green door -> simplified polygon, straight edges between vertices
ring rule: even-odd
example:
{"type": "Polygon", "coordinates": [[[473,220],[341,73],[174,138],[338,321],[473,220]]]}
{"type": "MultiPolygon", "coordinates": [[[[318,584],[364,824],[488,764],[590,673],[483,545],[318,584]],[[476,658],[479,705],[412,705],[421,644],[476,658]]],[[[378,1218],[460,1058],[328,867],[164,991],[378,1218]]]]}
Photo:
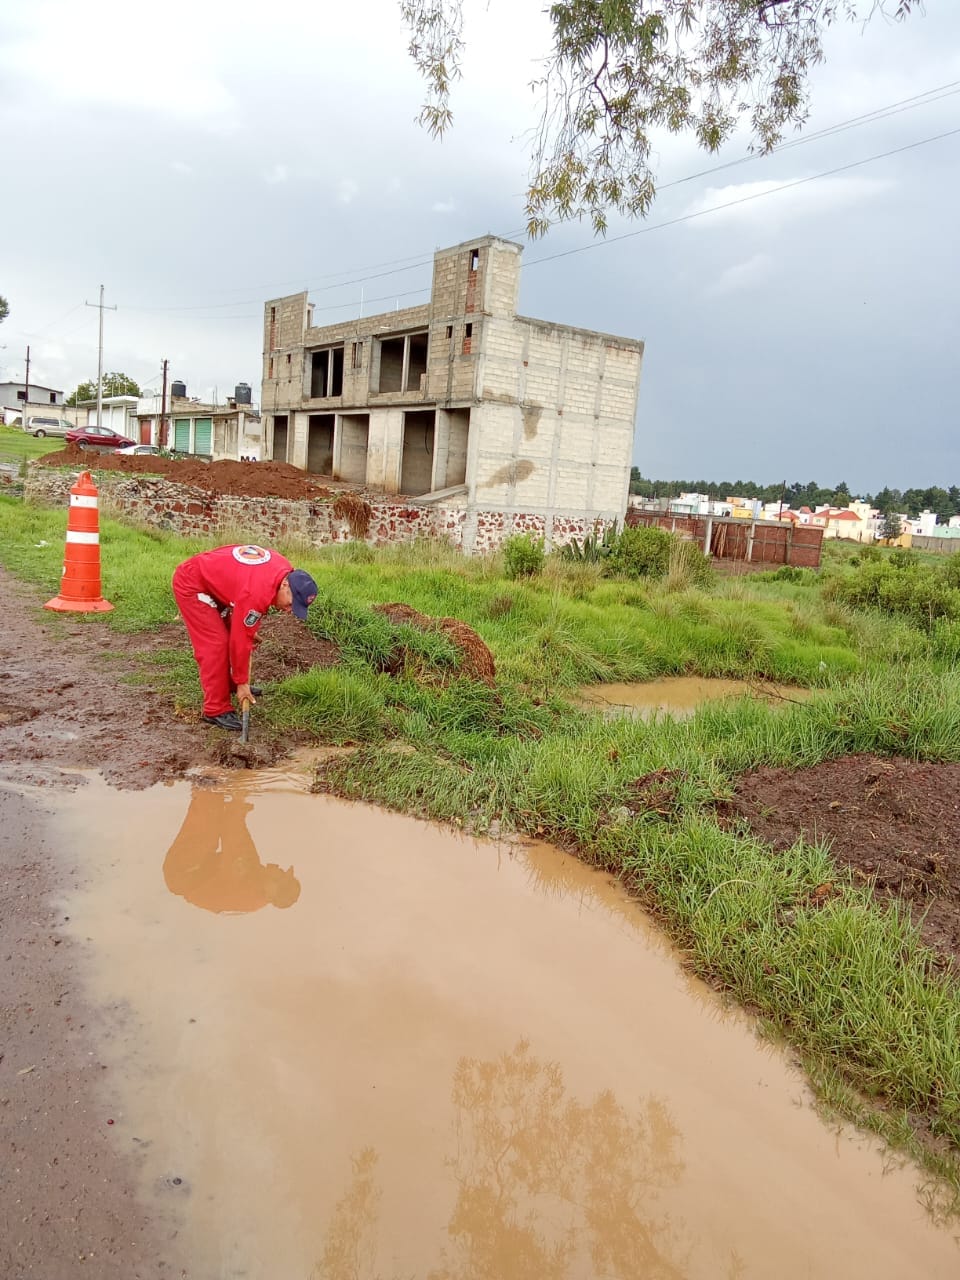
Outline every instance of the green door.
{"type": "Polygon", "coordinates": [[[186,453],[189,449],[190,419],[176,419],[174,425],[174,450],[186,453]]]}
{"type": "Polygon", "coordinates": [[[194,453],[201,455],[212,456],[212,418],[198,418],[195,422],[195,440],[194,453]]]}

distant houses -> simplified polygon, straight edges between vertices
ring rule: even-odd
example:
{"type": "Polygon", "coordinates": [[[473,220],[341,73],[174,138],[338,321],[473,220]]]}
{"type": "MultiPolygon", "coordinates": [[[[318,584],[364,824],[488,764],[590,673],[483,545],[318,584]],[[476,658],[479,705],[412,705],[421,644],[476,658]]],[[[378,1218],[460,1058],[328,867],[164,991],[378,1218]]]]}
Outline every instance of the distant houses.
{"type": "MultiPolygon", "coordinates": [[[[783,503],[764,503],[760,500],[733,495],[721,500],[697,493],[681,493],[672,499],[645,499],[632,494],[628,502],[632,508],[681,516],[711,516],[757,521],[775,521],[822,528],[824,539],[841,539],[863,543],[883,541],[886,514],[859,500],[853,500],[845,507],[822,505],[814,508],[804,505],[795,510],[783,503]]],[[[960,551],[960,516],[952,517],[947,525],[938,524],[936,513],[925,509],[916,518],[899,512],[901,535],[892,542],[898,545],[920,545],[915,538],[940,542],[955,538],[960,551]]]]}

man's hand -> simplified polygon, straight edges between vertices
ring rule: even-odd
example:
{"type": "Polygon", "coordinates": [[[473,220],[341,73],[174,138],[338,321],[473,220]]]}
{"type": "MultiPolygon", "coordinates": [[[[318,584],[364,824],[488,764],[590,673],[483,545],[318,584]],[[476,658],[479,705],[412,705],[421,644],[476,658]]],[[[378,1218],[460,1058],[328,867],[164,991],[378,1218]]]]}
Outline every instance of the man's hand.
{"type": "Polygon", "coordinates": [[[256,705],[256,700],[252,694],[249,682],[238,685],[236,691],[237,700],[242,704],[245,700],[252,705],[256,705]]]}

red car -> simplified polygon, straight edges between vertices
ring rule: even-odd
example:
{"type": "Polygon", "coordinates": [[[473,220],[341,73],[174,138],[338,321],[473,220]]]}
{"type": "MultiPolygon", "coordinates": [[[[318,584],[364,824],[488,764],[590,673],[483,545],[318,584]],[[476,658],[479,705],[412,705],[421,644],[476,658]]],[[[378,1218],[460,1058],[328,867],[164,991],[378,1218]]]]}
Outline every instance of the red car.
{"type": "Polygon", "coordinates": [[[116,449],[132,445],[136,442],[117,433],[110,428],[103,426],[90,425],[84,428],[78,428],[68,431],[65,438],[68,443],[76,443],[82,448],[93,448],[116,449]]]}

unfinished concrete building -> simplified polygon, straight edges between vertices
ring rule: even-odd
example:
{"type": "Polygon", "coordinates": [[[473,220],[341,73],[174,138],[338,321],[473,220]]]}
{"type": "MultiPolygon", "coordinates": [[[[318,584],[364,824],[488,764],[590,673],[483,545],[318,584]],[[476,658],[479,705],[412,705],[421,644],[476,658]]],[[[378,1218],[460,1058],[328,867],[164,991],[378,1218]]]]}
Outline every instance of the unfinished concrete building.
{"type": "Polygon", "coordinates": [[[542,532],[550,545],[580,535],[597,520],[610,521],[625,514],[643,342],[520,316],[516,313],[522,246],[489,235],[435,253],[430,302],[423,305],[328,326],[315,326],[307,292],[270,300],[265,305],[262,398],[264,456],[390,494],[401,494],[460,513],[459,541],[468,550],[491,539],[477,536],[478,525],[495,525],[503,536],[523,527],[542,532]]]}

